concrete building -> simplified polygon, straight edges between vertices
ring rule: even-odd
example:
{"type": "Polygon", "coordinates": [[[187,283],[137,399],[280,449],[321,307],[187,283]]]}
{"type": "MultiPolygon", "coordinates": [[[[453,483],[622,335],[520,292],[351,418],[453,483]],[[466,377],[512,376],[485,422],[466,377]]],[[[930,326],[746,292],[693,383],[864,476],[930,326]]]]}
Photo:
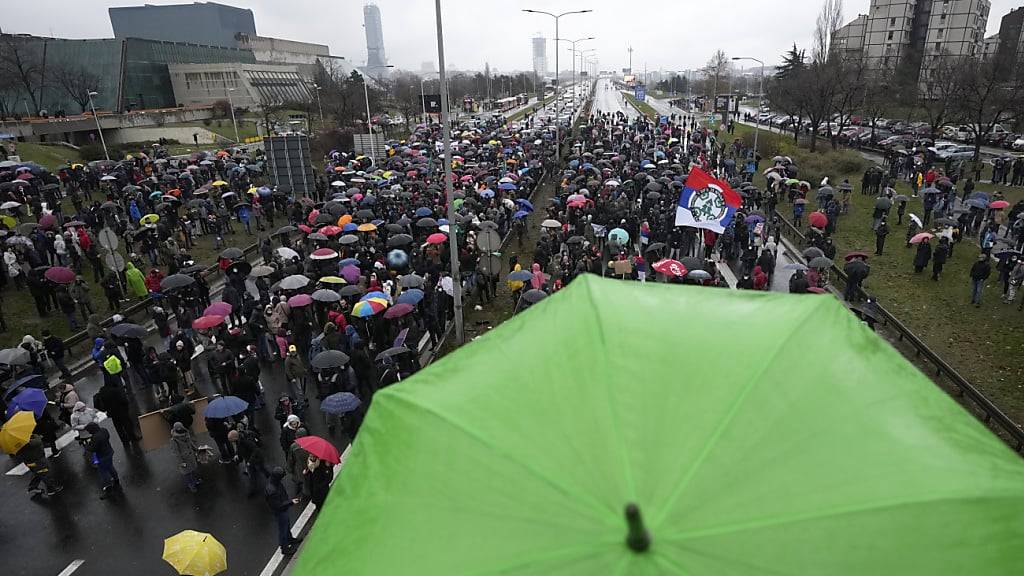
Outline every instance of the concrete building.
{"type": "Polygon", "coordinates": [[[999,33],[998,57],[1009,63],[1016,63],[1024,58],[1024,7],[1014,9],[1002,17],[999,33]]]}
{"type": "Polygon", "coordinates": [[[999,34],[994,34],[994,35],[987,37],[983,40],[981,55],[983,60],[989,60],[995,56],[999,47],[999,34]]]}
{"type": "Polygon", "coordinates": [[[294,65],[280,65],[260,63],[223,63],[219,64],[169,64],[168,68],[175,98],[179,102],[186,105],[209,105],[221,100],[229,100],[235,107],[254,109],[267,105],[276,105],[297,102],[311,102],[313,97],[310,85],[294,65]]]}
{"type": "Polygon", "coordinates": [[[836,45],[848,53],[860,52],[866,64],[873,69],[899,70],[901,74],[907,74],[922,80],[928,77],[930,62],[940,56],[981,56],[984,49],[984,35],[990,8],[990,0],[871,0],[868,13],[860,16],[839,31],[833,39],[836,45]]]}
{"type": "Polygon", "coordinates": [[[125,7],[111,7],[108,11],[115,39],[134,38],[235,48],[239,47],[238,34],[256,36],[255,22],[252,10],[210,2],[196,2],[192,4],[162,5],[149,5],[125,7]]]}
{"type": "Polygon", "coordinates": [[[385,52],[380,9],[374,4],[365,4],[363,11],[367,50],[367,71],[371,74],[378,76],[386,76],[388,71],[385,52]]]}
{"type": "Polygon", "coordinates": [[[546,77],[548,69],[546,51],[546,39],[542,36],[532,37],[532,50],[533,72],[536,77],[542,80],[546,77]]]}
{"type": "Polygon", "coordinates": [[[850,23],[837,30],[833,38],[833,45],[843,53],[847,58],[859,58],[863,57],[864,45],[868,20],[867,15],[861,14],[850,23]]]}

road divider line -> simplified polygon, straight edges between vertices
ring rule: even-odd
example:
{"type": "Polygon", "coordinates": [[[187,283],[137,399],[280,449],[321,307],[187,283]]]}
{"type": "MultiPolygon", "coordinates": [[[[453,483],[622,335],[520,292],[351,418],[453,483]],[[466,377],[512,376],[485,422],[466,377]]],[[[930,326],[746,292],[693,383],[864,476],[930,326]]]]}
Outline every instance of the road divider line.
{"type": "Polygon", "coordinates": [[[78,559],[71,562],[64,570],[60,572],[57,576],[69,576],[73,573],[80,567],[84,564],[85,560],[83,559],[78,559]]]}
{"type": "MultiPolygon", "coordinates": [[[[67,446],[75,442],[77,435],[77,431],[71,430],[66,433],[57,439],[56,444],[58,450],[62,450],[67,446]]],[[[19,464],[5,473],[9,476],[21,476],[29,472],[26,464],[19,464]]],[[[97,412],[97,423],[102,422],[107,418],[104,412],[97,412]]],[[[52,457],[52,451],[47,447],[45,451],[47,457],[52,457]]]]}

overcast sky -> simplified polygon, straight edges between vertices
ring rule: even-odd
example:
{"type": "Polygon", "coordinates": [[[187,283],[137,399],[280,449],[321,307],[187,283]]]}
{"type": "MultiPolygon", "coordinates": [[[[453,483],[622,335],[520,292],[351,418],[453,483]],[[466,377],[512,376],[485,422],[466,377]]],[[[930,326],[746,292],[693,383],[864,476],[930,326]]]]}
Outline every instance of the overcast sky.
{"type": "MultiPolygon", "coordinates": [[[[593,36],[596,40],[578,44],[577,48],[596,48],[601,69],[618,69],[628,66],[628,47],[632,45],[634,70],[677,70],[704,66],[715,49],[722,48],[731,56],[752,56],[774,64],[794,42],[803,47],[808,46],[821,0],[791,0],[775,3],[755,0],[442,0],[448,66],[459,69],[482,69],[486,61],[497,70],[531,70],[531,38],[539,33],[554,38],[554,21],[550,17],[520,12],[522,8],[559,12],[590,8],[594,13],[568,16],[561,20],[560,37],[570,39],[593,36]]],[[[330,45],[332,54],[363,64],[366,54],[361,0],[225,0],[221,3],[253,9],[259,35],[330,45]]],[[[4,0],[4,32],[75,38],[112,37],[107,7],[147,4],[181,4],[183,0],[4,0]]],[[[417,71],[423,61],[437,61],[433,0],[376,0],[382,14],[386,53],[390,64],[417,71]]],[[[1021,0],[993,0],[987,34],[997,33],[1000,19],[1021,0]]],[[[868,10],[869,0],[846,0],[844,13],[846,21],[868,10]]],[[[567,44],[563,43],[561,69],[572,67],[567,44]]],[[[553,43],[548,41],[549,69],[554,67],[553,43]]]]}

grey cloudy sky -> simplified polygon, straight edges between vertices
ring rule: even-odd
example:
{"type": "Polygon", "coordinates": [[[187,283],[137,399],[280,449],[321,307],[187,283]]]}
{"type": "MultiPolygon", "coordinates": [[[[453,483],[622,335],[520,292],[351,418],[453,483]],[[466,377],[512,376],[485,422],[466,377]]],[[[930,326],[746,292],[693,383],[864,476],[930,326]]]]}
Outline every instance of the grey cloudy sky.
{"type": "MultiPolygon", "coordinates": [[[[681,69],[702,67],[715,49],[722,48],[731,56],[753,56],[774,64],[793,43],[807,47],[821,0],[789,0],[773,3],[757,0],[442,0],[448,65],[460,69],[482,69],[485,61],[498,70],[531,70],[531,38],[539,32],[552,39],[555,25],[550,17],[522,13],[522,8],[559,12],[589,8],[595,12],[562,18],[560,36],[569,39],[592,36],[597,39],[577,46],[597,49],[601,69],[618,69],[628,65],[627,47],[633,46],[633,69],[681,69]]],[[[333,53],[362,64],[366,57],[361,0],[225,0],[221,3],[253,9],[259,35],[327,44],[333,53]]],[[[181,4],[183,0],[4,0],[4,31],[76,38],[111,37],[107,7],[147,4],[181,4]]],[[[391,64],[416,71],[423,61],[437,61],[433,0],[376,0],[382,14],[386,52],[391,64]]],[[[993,0],[987,34],[998,32],[1000,18],[1021,0],[993,0]]],[[[868,9],[869,0],[846,0],[844,13],[847,21],[868,9]]],[[[562,69],[570,69],[568,45],[563,43],[562,69]]],[[[554,67],[553,43],[549,42],[549,69],[554,67]]]]}

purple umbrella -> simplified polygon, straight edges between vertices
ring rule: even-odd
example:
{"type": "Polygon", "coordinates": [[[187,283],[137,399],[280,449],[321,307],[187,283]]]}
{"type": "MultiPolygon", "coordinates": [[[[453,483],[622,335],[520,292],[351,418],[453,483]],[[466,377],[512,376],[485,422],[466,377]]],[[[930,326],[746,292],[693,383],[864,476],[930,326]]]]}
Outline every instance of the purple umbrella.
{"type": "Polygon", "coordinates": [[[359,281],[361,274],[361,270],[357,267],[353,265],[347,265],[341,268],[340,274],[348,283],[353,284],[357,283],[359,281]]]}
{"type": "Polygon", "coordinates": [[[232,305],[226,302],[220,301],[222,302],[216,302],[212,304],[203,311],[203,316],[229,316],[232,311],[232,305]]]}
{"type": "Polygon", "coordinates": [[[41,418],[47,404],[47,398],[42,390],[35,388],[27,388],[22,390],[14,396],[6,411],[7,418],[12,417],[16,412],[23,411],[29,411],[33,412],[36,418],[41,418]]]}
{"type": "Polygon", "coordinates": [[[307,305],[311,304],[313,300],[311,296],[307,294],[300,294],[290,297],[287,302],[289,306],[294,308],[307,306],[307,305]]]}

